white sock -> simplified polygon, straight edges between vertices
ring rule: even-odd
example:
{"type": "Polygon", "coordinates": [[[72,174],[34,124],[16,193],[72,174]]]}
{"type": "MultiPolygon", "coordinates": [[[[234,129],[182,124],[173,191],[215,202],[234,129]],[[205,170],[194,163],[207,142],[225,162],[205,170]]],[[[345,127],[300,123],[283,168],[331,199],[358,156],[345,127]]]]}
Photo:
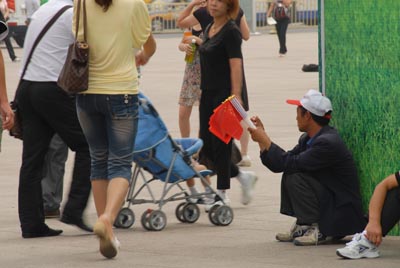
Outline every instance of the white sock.
{"type": "Polygon", "coordinates": [[[362,233],[366,238],[367,232],[367,231],[365,229],[362,233]]]}
{"type": "Polygon", "coordinates": [[[205,187],[205,192],[208,194],[213,192],[211,188],[212,187],[206,186],[205,187]]]}
{"type": "Polygon", "coordinates": [[[226,190],[217,190],[217,194],[220,196],[224,198],[226,194],[226,190]]]}
{"type": "Polygon", "coordinates": [[[189,187],[189,189],[192,195],[198,194],[199,193],[196,187],[197,186],[191,186],[193,187],[189,187]]]}

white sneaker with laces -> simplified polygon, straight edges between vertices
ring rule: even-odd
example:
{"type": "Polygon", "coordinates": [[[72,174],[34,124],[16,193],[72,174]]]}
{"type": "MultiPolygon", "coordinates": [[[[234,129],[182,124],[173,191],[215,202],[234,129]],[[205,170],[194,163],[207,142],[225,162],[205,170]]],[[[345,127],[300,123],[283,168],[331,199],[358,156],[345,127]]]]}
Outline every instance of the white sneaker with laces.
{"type": "Polygon", "coordinates": [[[348,242],[345,247],[336,250],[336,254],[341,257],[347,259],[373,258],[376,258],[380,256],[380,254],[378,248],[372,243],[367,239],[363,233],[359,233],[354,235],[352,241],[348,242]]]}
{"type": "Polygon", "coordinates": [[[255,173],[250,171],[239,171],[239,175],[237,177],[241,185],[242,189],[242,204],[247,205],[251,202],[253,197],[254,191],[254,187],[258,178],[257,177],[255,173]]]}

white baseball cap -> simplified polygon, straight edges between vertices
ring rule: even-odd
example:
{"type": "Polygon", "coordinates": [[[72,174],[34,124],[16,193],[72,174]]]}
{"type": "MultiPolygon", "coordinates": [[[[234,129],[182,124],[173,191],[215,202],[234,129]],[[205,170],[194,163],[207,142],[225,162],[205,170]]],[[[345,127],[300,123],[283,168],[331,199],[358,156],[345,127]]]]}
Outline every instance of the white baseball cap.
{"type": "Polygon", "coordinates": [[[307,110],[313,114],[314,114],[321,117],[325,117],[330,119],[330,114],[326,114],[332,111],[332,107],[331,102],[328,98],[324,96],[318,91],[314,89],[310,89],[303,97],[301,100],[287,100],[286,102],[289,104],[300,106],[304,107],[307,110]]]}

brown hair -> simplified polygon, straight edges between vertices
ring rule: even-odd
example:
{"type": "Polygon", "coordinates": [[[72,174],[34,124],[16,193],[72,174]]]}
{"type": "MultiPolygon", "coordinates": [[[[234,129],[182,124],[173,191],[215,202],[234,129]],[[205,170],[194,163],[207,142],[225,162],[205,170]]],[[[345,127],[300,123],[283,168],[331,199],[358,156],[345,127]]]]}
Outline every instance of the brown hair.
{"type": "Polygon", "coordinates": [[[111,5],[112,4],[112,0],[95,0],[96,3],[102,7],[104,12],[106,12],[111,5]]]}
{"type": "Polygon", "coordinates": [[[232,19],[236,19],[239,12],[239,0],[221,0],[227,4],[227,15],[232,19]]]}

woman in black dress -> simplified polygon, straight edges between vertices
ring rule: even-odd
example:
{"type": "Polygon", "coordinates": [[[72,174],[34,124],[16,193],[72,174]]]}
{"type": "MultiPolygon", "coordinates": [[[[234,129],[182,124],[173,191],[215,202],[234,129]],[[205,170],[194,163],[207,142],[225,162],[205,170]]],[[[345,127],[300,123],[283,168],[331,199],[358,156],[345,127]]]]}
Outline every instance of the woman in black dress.
{"type": "Polygon", "coordinates": [[[222,103],[228,96],[235,95],[243,104],[242,95],[243,71],[241,46],[242,40],[242,35],[234,20],[237,16],[239,9],[239,5],[238,0],[208,0],[208,12],[213,18],[213,22],[208,25],[204,32],[203,42],[199,48],[200,55],[201,77],[201,84],[202,94],[200,102],[200,138],[204,141],[204,145],[200,153],[200,162],[203,158],[211,161],[217,174],[217,184],[218,194],[216,199],[222,199],[227,204],[229,204],[229,198],[227,197],[226,190],[230,189],[230,177],[237,177],[242,186],[243,193],[242,198],[242,203],[247,204],[251,201],[253,188],[256,178],[253,172],[241,172],[235,164],[231,162],[232,144],[232,140],[227,144],[221,141],[209,131],[209,121],[214,109],[222,103]]]}
{"type": "MultiPolygon", "coordinates": [[[[203,0],[192,0],[188,5],[179,15],[177,21],[179,27],[183,28],[187,28],[192,27],[195,25],[200,24],[203,32],[209,24],[213,22],[213,17],[210,15],[207,7],[208,3],[203,0]],[[195,8],[198,7],[194,12],[191,12],[193,8],[195,8]]],[[[251,161],[248,155],[248,151],[249,135],[247,131],[244,131],[240,139],[240,145],[241,161],[237,164],[240,166],[251,166],[251,161]]],[[[235,18],[236,25],[239,27],[241,34],[243,40],[248,41],[250,37],[250,30],[243,11],[239,6],[239,10],[235,18]]],[[[244,70],[243,69],[242,88],[242,101],[243,107],[245,111],[249,111],[249,103],[246,83],[244,70]]],[[[236,159],[239,157],[235,154],[232,159],[236,159]]],[[[243,68],[243,58],[242,60],[242,70],[243,68]]]]}

